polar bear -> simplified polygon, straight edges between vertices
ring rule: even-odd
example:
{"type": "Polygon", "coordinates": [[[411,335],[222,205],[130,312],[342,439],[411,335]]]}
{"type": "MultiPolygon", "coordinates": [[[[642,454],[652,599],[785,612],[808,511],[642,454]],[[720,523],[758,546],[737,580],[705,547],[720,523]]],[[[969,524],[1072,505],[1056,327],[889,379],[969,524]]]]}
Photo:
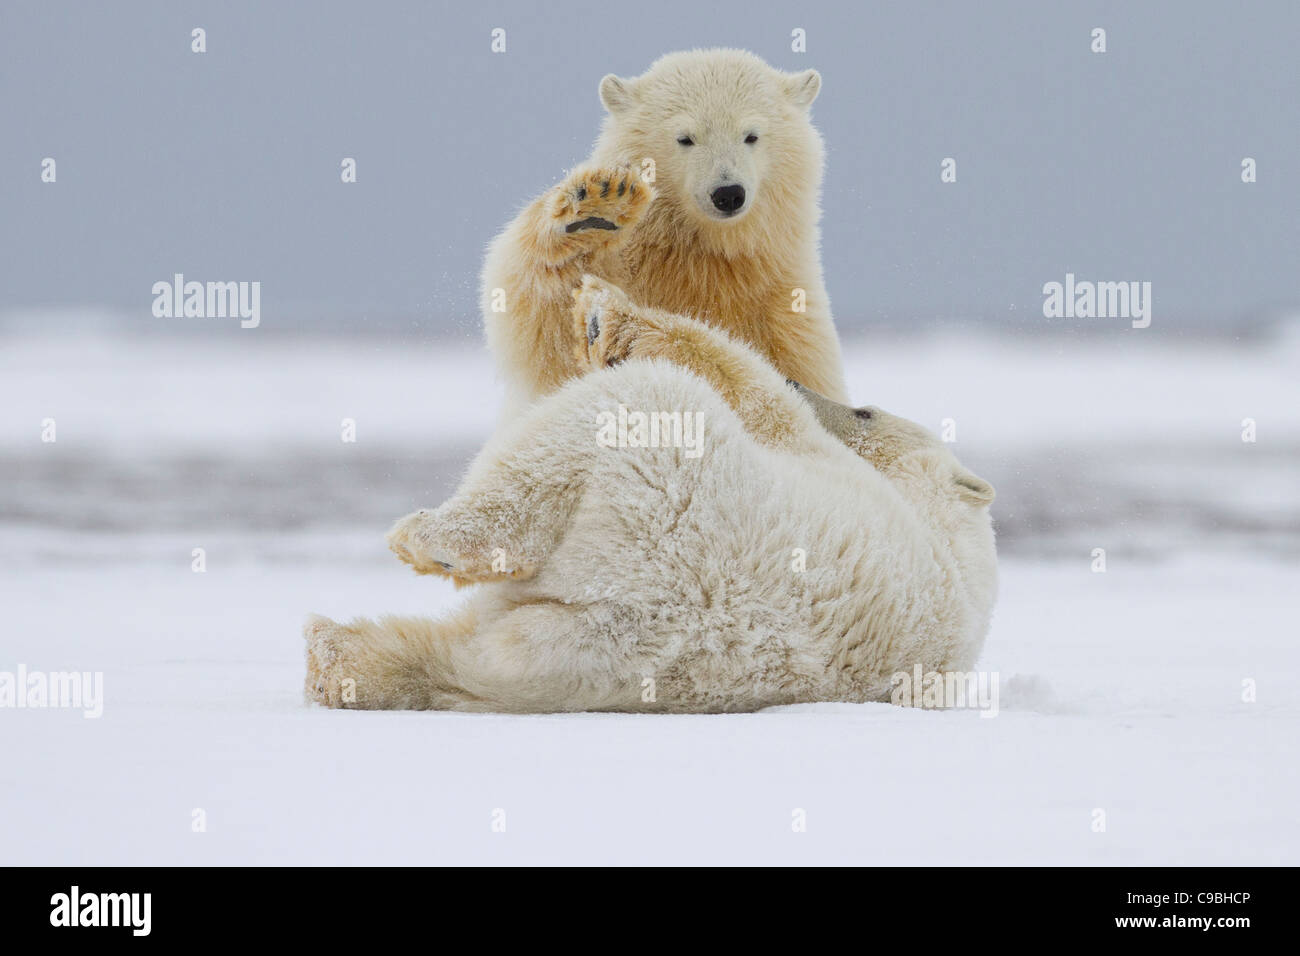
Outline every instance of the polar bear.
{"type": "Polygon", "coordinates": [[[996,559],[989,512],[993,488],[961,466],[946,446],[915,424],[873,408],[848,408],[788,381],[752,349],[695,320],[636,305],[619,288],[586,276],[574,299],[571,334],[590,374],[574,380],[506,424],[477,458],[456,494],[441,506],[402,518],[388,535],[391,548],[416,570],[480,585],[466,607],[444,620],[388,618],[343,626],[318,616],[307,622],[307,699],[333,706],[533,712],[596,710],[664,712],[746,711],[786,702],[887,700],[892,676],[920,665],[926,673],[970,670],[983,644],[996,590],[996,559]],[[601,432],[615,414],[638,425],[614,442],[601,432]],[[659,441],[647,441],[646,420],[657,420],[659,441]],[[697,440],[684,440],[686,416],[697,440]]]}
{"type": "Polygon", "coordinates": [[[482,305],[487,339],[510,389],[510,410],[552,390],[584,370],[566,350],[571,294],[585,272],[617,283],[640,303],[701,319],[753,347],[781,373],[837,401],[847,401],[839,345],[823,280],[819,251],[819,198],[823,160],[822,140],[807,115],[822,83],[816,70],[784,74],[746,51],[715,49],[668,54],[635,80],[605,75],[598,90],[608,115],[591,157],[557,185],[530,203],[489,246],[482,275],[482,305]]]}

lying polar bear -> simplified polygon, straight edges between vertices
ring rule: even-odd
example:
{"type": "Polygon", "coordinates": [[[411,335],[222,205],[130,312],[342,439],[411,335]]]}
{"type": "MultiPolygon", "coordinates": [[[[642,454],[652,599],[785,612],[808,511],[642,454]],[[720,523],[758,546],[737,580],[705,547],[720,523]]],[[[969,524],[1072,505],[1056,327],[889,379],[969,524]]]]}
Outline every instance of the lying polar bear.
{"type": "Polygon", "coordinates": [[[588,276],[575,294],[575,339],[590,373],[540,401],[496,436],[477,458],[454,498],[400,520],[387,537],[394,552],[417,570],[480,585],[464,608],[441,620],[398,617],[340,625],[320,616],[308,620],[306,697],[332,707],[532,712],[571,711],[724,712],[800,702],[887,700],[897,671],[968,671],[977,659],[989,625],[997,585],[994,541],[988,509],[994,489],[961,466],[943,444],[915,424],[873,408],[849,409],[786,381],[752,350],[697,321],[633,305],[619,289],[588,276]],[[601,440],[599,432],[622,407],[625,420],[660,415],[669,438],[657,447],[601,440]],[[666,426],[674,413],[690,413],[704,434],[693,449],[666,426]]]}

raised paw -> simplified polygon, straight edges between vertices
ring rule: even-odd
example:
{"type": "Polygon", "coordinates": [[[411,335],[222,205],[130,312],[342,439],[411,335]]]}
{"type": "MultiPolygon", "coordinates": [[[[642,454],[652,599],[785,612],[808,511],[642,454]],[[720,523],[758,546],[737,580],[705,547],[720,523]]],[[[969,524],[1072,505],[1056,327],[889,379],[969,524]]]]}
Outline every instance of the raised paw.
{"type": "Polygon", "coordinates": [[[387,535],[387,543],[398,558],[409,565],[418,573],[449,577],[459,586],[495,579],[532,577],[536,570],[534,564],[501,545],[471,532],[472,523],[458,519],[444,506],[438,509],[417,511],[397,521],[387,535]]]}
{"type": "Polygon", "coordinates": [[[573,292],[574,304],[571,312],[574,323],[577,355],[579,362],[591,368],[598,368],[617,365],[631,356],[641,334],[649,328],[648,322],[641,316],[621,289],[595,276],[585,275],[581,283],[573,292]]]}
{"type": "Polygon", "coordinates": [[[629,227],[641,218],[653,198],[653,190],[629,167],[583,167],[558,188],[551,210],[557,228],[567,235],[585,238],[607,236],[629,227]]]}
{"type": "Polygon", "coordinates": [[[428,530],[429,521],[433,511],[422,509],[398,520],[386,535],[386,540],[389,547],[398,558],[421,574],[437,574],[449,577],[453,564],[431,551],[428,530]]]}
{"type": "Polygon", "coordinates": [[[306,644],[306,674],[304,686],[304,697],[307,702],[334,708],[347,707],[357,703],[357,683],[360,669],[354,665],[360,637],[355,631],[320,615],[310,615],[304,625],[303,634],[306,644]]]}

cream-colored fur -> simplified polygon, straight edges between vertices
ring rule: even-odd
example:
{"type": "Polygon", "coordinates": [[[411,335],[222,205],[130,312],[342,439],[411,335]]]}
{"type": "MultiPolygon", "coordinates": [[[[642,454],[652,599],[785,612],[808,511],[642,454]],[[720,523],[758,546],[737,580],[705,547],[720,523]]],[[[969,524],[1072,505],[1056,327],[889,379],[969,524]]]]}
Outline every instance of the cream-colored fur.
{"type": "Polygon", "coordinates": [[[529,204],[490,246],[481,281],[487,339],[511,387],[512,409],[551,391],[583,370],[568,349],[568,317],[572,293],[585,273],[616,283],[640,303],[700,319],[751,345],[784,375],[836,400],[846,400],[841,359],[820,263],[818,219],[823,147],[807,113],[821,86],[816,70],[787,75],[742,50],[707,50],[667,54],[638,79],[603,78],[599,91],[608,114],[591,157],[562,182],[529,204]],[[735,215],[723,219],[710,200],[711,190],[725,184],[744,186],[746,202],[735,215]]]}
{"type": "Polygon", "coordinates": [[[924,671],[969,670],[983,644],[997,587],[989,485],[963,469],[948,449],[922,428],[876,409],[851,409],[791,385],[754,351],[698,321],[636,305],[616,287],[588,276],[572,301],[567,352],[593,370],[509,421],[478,457],[457,493],[441,506],[402,518],[388,535],[391,548],[419,572],[447,575],[478,587],[465,609],[442,621],[394,618],[340,625],[319,617],[307,622],[307,698],[332,706],[511,711],[615,710],[657,712],[743,711],[785,702],[887,700],[891,675],[920,664],[924,671]],[[648,413],[693,412],[705,423],[699,458],[682,447],[607,447],[598,442],[599,416],[623,406],[648,413]]]}

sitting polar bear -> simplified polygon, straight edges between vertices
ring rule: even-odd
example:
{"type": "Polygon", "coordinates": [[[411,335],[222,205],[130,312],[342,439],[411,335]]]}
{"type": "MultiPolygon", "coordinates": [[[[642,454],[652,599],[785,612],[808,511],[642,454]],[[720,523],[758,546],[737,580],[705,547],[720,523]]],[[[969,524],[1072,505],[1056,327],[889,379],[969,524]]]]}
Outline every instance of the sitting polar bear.
{"type": "Polygon", "coordinates": [[[565,350],[571,295],[586,272],[618,284],[642,304],[695,316],[753,347],[779,371],[838,401],[847,397],[838,341],[822,273],[818,228],[824,145],[809,115],[822,83],[815,69],[788,74],[741,50],[712,49],[668,53],[637,78],[603,77],[598,92],[608,113],[590,159],[526,206],[490,245],[482,273],[482,307],[488,344],[500,364],[514,406],[550,393],[586,369],[565,350]]]}
{"type": "Polygon", "coordinates": [[[963,468],[943,444],[915,424],[873,408],[850,409],[786,381],[752,349],[695,320],[633,305],[620,290],[588,275],[575,293],[574,338],[591,373],[570,382],[514,420],[480,453],[454,498],[400,520],[388,535],[391,548],[418,572],[446,575],[479,588],[464,608],[442,620],[394,617],[342,625],[317,616],[307,622],[307,699],[336,707],[531,712],[566,711],[723,712],[802,702],[888,700],[892,676],[901,671],[966,671],[974,665],[989,626],[996,587],[996,560],[990,515],[993,488],[963,468]]]}

